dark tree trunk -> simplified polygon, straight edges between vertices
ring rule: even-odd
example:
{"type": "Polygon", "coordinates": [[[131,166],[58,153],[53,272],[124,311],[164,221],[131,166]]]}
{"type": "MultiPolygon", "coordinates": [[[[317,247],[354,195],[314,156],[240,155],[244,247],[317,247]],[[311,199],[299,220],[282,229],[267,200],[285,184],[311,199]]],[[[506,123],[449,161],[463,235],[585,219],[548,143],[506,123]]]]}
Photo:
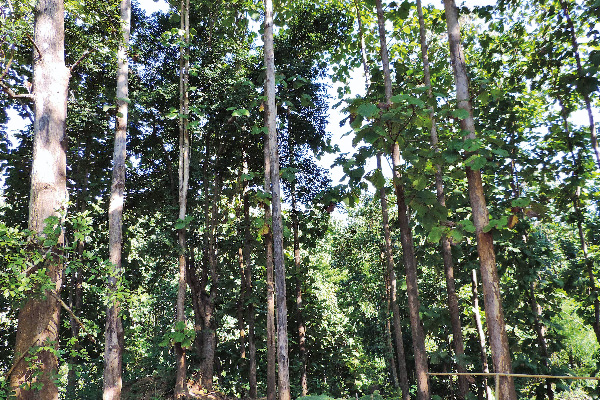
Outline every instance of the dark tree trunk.
{"type": "MultiPolygon", "coordinates": [[[[67,109],[67,95],[70,72],[64,62],[64,5],[62,0],[38,0],[35,10],[34,31],[33,99],[35,104],[34,125],[34,138],[29,211],[29,230],[41,234],[47,217],[60,215],[60,210],[66,211],[67,201],[66,176],[66,160],[67,138],[65,132],[67,109]]],[[[15,391],[15,399],[34,399],[53,400],[58,399],[58,390],[54,381],[58,366],[55,352],[46,350],[37,352],[34,360],[30,362],[24,360],[30,351],[35,351],[37,346],[57,346],[58,340],[60,305],[58,299],[63,277],[63,264],[59,257],[52,257],[43,265],[54,288],[46,290],[46,295],[42,297],[34,293],[26,300],[19,312],[13,365],[10,372],[10,388],[15,391]],[[20,387],[26,382],[41,384],[41,389],[32,389],[27,385],[20,387]],[[34,368],[40,368],[34,373],[34,368]]],[[[64,239],[61,235],[55,252],[59,253],[64,239]]]]}
{"type": "Polygon", "coordinates": [[[307,396],[308,392],[307,369],[306,329],[303,314],[302,283],[300,276],[302,276],[300,255],[299,228],[298,212],[296,203],[295,186],[296,185],[292,184],[291,194],[292,206],[293,242],[294,254],[295,277],[296,295],[296,307],[298,323],[298,337],[299,351],[301,363],[300,381],[301,393],[302,396],[307,396]]]}
{"type": "Polygon", "coordinates": [[[289,373],[286,290],[284,257],[283,248],[283,231],[281,209],[281,199],[278,146],[276,122],[275,87],[275,72],[273,38],[273,19],[272,0],[265,0],[264,52],[266,71],[265,91],[267,102],[265,109],[265,124],[268,130],[269,144],[269,158],[271,165],[271,191],[273,250],[273,259],[276,283],[275,287],[277,299],[277,344],[278,388],[279,400],[291,400],[289,373]]]}
{"type": "MultiPolygon", "coordinates": [[[[489,222],[489,218],[480,170],[476,170],[466,167],[466,172],[469,190],[469,194],[477,240],[477,246],[480,262],[485,307],[494,367],[495,372],[511,374],[512,369],[500,292],[499,279],[496,264],[492,233],[483,231],[489,222]]],[[[467,111],[467,118],[460,120],[461,130],[468,132],[466,138],[474,140],[476,137],[465,62],[460,39],[460,30],[457,10],[454,0],[444,0],[450,50],[456,86],[458,108],[467,111]]],[[[500,379],[500,395],[503,400],[516,400],[516,394],[513,377],[503,375],[500,379]]]]}
{"type": "MultiPolygon", "coordinates": [[[[457,373],[466,373],[463,361],[464,359],[464,347],[460,317],[460,311],[455,287],[454,272],[454,267],[450,242],[445,233],[441,239],[441,244],[446,282],[448,305],[450,315],[453,337],[454,348],[457,361],[457,373]]],[[[420,33],[420,42],[422,58],[424,70],[424,83],[428,88],[427,93],[430,100],[434,99],[431,84],[430,66],[428,56],[428,47],[421,0],[417,0],[417,5],[420,33]]],[[[441,166],[436,164],[435,177],[435,182],[437,198],[439,204],[445,207],[446,203],[445,199],[441,166]]],[[[431,126],[430,133],[432,147],[435,152],[439,152],[439,143],[436,124],[435,109],[432,109],[430,113],[431,126]]],[[[458,399],[465,399],[468,389],[467,377],[463,375],[458,375],[458,399]]]]}
{"type": "MultiPolygon", "coordinates": [[[[395,389],[399,388],[399,383],[398,379],[397,366],[394,355],[394,347],[392,343],[391,321],[390,317],[391,313],[391,289],[388,277],[386,272],[384,272],[385,280],[385,287],[386,295],[385,297],[386,305],[384,317],[385,319],[386,341],[386,359],[392,380],[392,384],[395,389]]],[[[384,258],[386,254],[382,254],[384,258]]]]}
{"type": "MultiPolygon", "coordinates": [[[[399,147],[395,138],[392,145],[392,156],[394,183],[397,198],[398,214],[398,223],[400,228],[404,262],[406,273],[407,293],[413,343],[417,381],[417,398],[421,400],[430,399],[427,358],[425,343],[425,337],[419,313],[420,307],[417,280],[417,266],[414,251],[414,245],[409,220],[409,215],[404,196],[404,188],[399,171],[400,165],[400,158],[399,147]]],[[[384,76],[385,98],[387,104],[391,104],[392,88],[391,75],[389,67],[389,59],[386,41],[385,22],[381,0],[376,0],[381,56],[384,76]]]]}
{"type": "MultiPolygon", "coordinates": [[[[394,334],[399,371],[399,381],[402,392],[402,399],[406,400],[410,398],[408,377],[405,358],[400,314],[397,302],[397,287],[392,249],[391,235],[389,225],[388,207],[386,195],[384,186],[379,191],[382,214],[382,222],[384,237],[384,248],[387,270],[387,275],[386,279],[389,284],[389,296],[394,328],[394,334]]],[[[377,153],[377,168],[381,171],[382,166],[381,157],[381,153],[377,153]]]]}

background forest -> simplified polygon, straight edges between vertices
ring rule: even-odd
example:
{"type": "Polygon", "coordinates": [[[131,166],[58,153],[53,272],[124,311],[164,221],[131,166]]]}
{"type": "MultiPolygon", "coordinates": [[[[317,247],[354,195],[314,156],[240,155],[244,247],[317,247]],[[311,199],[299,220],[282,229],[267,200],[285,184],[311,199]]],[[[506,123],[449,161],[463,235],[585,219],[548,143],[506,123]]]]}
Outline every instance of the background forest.
{"type": "Polygon", "coordinates": [[[168,11],[147,15],[134,0],[128,21],[126,2],[67,0],[49,0],[27,1],[2,0],[0,9],[1,101],[0,154],[0,398],[16,398],[113,399],[219,398],[393,399],[544,399],[599,399],[598,381],[502,377],[497,387],[492,377],[434,375],[458,372],[494,372],[563,376],[598,376],[600,365],[600,306],[596,279],[600,271],[599,152],[596,137],[599,104],[600,2],[596,0],[499,0],[493,6],[454,5],[454,0],[432,2],[357,0],[274,1],[274,30],[268,28],[270,0],[171,1],[168,11]],[[46,43],[39,30],[46,15],[64,18],[63,70],[50,63],[48,81],[65,73],[66,119],[60,144],[65,150],[67,203],[35,223],[36,176],[45,172],[33,162],[46,156],[38,146],[37,131],[54,122],[41,116],[39,67],[60,36],[58,27],[46,43]],[[108,395],[110,349],[123,351],[113,364],[119,395],[108,395]],[[117,190],[125,197],[120,225],[112,219],[117,190]],[[21,130],[11,131],[10,112],[32,123],[21,130]],[[275,75],[270,77],[269,38],[272,34],[275,75]],[[38,325],[49,314],[57,317],[55,328],[38,325]],[[277,143],[269,127],[276,110],[277,143]],[[26,335],[39,335],[27,345],[20,344],[26,335]],[[341,115],[340,126],[331,126],[332,115],[341,115]],[[281,215],[279,201],[277,177],[281,179],[281,215]],[[55,332],[41,340],[45,328],[55,332]]]}

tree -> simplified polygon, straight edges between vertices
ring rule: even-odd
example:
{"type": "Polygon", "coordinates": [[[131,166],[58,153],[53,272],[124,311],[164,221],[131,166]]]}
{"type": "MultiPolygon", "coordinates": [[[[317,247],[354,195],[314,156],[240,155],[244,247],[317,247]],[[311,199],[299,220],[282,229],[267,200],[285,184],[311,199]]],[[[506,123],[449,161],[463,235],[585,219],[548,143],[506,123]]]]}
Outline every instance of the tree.
{"type": "Polygon", "coordinates": [[[275,285],[277,301],[277,330],[278,392],[280,400],[291,400],[290,388],[287,327],[287,315],[285,269],[283,249],[283,231],[281,209],[281,196],[279,166],[279,159],[276,120],[275,89],[275,72],[273,40],[273,12],[271,0],[265,0],[264,41],[264,53],[266,70],[265,91],[267,102],[265,109],[265,124],[268,132],[269,142],[269,150],[271,194],[273,245],[273,259],[275,274],[275,285]]]}
{"type": "MultiPolygon", "coordinates": [[[[467,164],[466,169],[473,220],[476,231],[477,243],[484,296],[484,302],[488,324],[488,328],[494,368],[495,372],[511,373],[512,369],[499,286],[499,279],[496,264],[492,233],[485,229],[489,223],[489,216],[482,184],[481,171],[472,167],[467,164]]],[[[475,140],[476,136],[465,61],[460,39],[460,30],[456,5],[453,0],[444,0],[450,50],[452,63],[456,85],[456,93],[458,109],[463,111],[460,120],[461,129],[467,132],[465,140],[475,140]]],[[[516,395],[513,377],[505,376],[500,378],[499,390],[501,398],[516,400],[516,395]]]]}
{"type": "Polygon", "coordinates": [[[120,315],[120,302],[118,298],[118,292],[119,282],[122,277],[122,218],[124,201],[125,181],[128,102],[128,77],[129,73],[128,54],[131,13],[131,0],[121,0],[120,7],[122,30],[122,37],[117,56],[118,61],[117,82],[117,113],[113,161],[113,170],[109,211],[109,243],[110,261],[114,269],[108,279],[108,288],[111,293],[111,302],[107,310],[105,333],[104,375],[104,400],[119,400],[121,396],[122,382],[122,356],[124,344],[122,323],[120,315]]]}
{"type": "MultiPolygon", "coordinates": [[[[67,93],[70,74],[64,59],[64,5],[62,0],[41,0],[36,3],[34,27],[33,99],[34,103],[34,144],[31,179],[31,188],[29,214],[29,229],[39,234],[42,241],[48,218],[54,216],[57,222],[66,211],[67,202],[66,175],[66,147],[65,124],[67,112],[67,93]]],[[[53,250],[53,254],[45,265],[50,285],[41,293],[36,293],[39,289],[33,291],[19,313],[15,352],[10,383],[18,399],[58,399],[58,389],[53,379],[58,367],[56,354],[60,312],[59,295],[62,283],[63,267],[59,251],[63,240],[60,234],[53,250]],[[33,363],[27,361],[28,355],[34,355],[33,363]]]]}
{"type": "MultiPolygon", "coordinates": [[[[430,398],[427,358],[425,346],[425,337],[420,316],[420,304],[417,279],[417,269],[412,232],[410,226],[408,210],[405,199],[405,191],[400,170],[400,150],[396,137],[391,144],[391,153],[393,168],[393,175],[398,211],[398,222],[400,229],[404,264],[406,273],[407,293],[415,359],[418,391],[417,398],[423,400],[430,398]]],[[[385,32],[385,20],[381,0],[376,0],[380,45],[380,51],[383,68],[386,106],[390,107],[392,103],[392,86],[385,32]]],[[[394,133],[390,132],[390,136],[394,137],[394,133]]]]}

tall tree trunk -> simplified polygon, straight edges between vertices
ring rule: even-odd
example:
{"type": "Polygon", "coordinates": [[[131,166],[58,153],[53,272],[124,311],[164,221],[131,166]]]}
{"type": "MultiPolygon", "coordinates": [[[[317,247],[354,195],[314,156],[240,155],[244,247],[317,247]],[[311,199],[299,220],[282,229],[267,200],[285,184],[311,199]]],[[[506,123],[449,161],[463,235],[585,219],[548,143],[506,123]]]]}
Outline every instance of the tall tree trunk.
{"type": "MultiPolygon", "coordinates": [[[[577,72],[578,77],[581,78],[585,76],[582,65],[578,49],[577,34],[571,18],[568,4],[566,0],[558,0],[564,13],[569,31],[572,46],[572,50],[576,60],[577,72]]],[[[588,116],[592,148],[599,170],[600,168],[600,149],[599,151],[594,119],[592,109],[591,100],[588,93],[582,90],[582,95],[585,103],[588,116]]]]}
{"type": "Polygon", "coordinates": [[[299,241],[299,224],[295,190],[295,186],[292,182],[291,196],[292,204],[292,220],[294,257],[296,296],[296,307],[298,323],[298,337],[299,351],[301,363],[301,370],[300,383],[302,396],[307,396],[308,392],[307,371],[306,328],[303,315],[302,281],[300,278],[301,272],[300,246],[299,241]]]}
{"type": "MultiPolygon", "coordinates": [[[[389,296],[392,314],[394,329],[394,334],[399,371],[399,381],[402,392],[402,399],[407,400],[410,398],[408,377],[405,358],[400,314],[397,302],[397,287],[392,249],[391,235],[389,225],[388,206],[385,188],[381,187],[379,191],[382,214],[382,221],[384,237],[384,246],[387,271],[387,282],[389,282],[389,296]]],[[[380,172],[382,168],[381,153],[377,153],[377,167],[380,172]]]]}
{"type": "MultiPolygon", "coordinates": [[[[386,295],[385,302],[386,300],[385,317],[386,343],[386,357],[390,371],[393,387],[397,390],[399,387],[399,383],[398,379],[397,366],[394,356],[394,348],[392,342],[391,321],[390,317],[391,313],[391,286],[389,282],[389,278],[387,274],[387,266],[386,268],[386,272],[384,272],[385,280],[385,289],[386,295]]],[[[385,253],[381,255],[385,258],[385,253]]]]}
{"type": "MultiPolygon", "coordinates": [[[[255,334],[255,317],[254,304],[252,298],[252,293],[253,289],[252,278],[251,245],[253,239],[250,229],[250,201],[248,192],[246,191],[243,198],[244,218],[244,243],[243,254],[245,262],[245,296],[247,305],[246,308],[246,318],[248,326],[248,354],[249,368],[248,372],[249,388],[249,397],[253,399],[257,398],[257,372],[255,334]]],[[[247,173],[247,162],[245,162],[245,169],[247,173]]]]}
{"type": "MultiPolygon", "coordinates": [[[[578,184],[573,197],[573,206],[577,223],[578,234],[587,274],[588,274],[590,292],[593,296],[594,300],[594,319],[592,324],[598,344],[600,341],[600,302],[597,295],[598,289],[596,285],[595,278],[593,271],[593,264],[588,255],[588,250],[583,227],[584,217],[582,212],[580,203],[581,189],[580,185],[578,184]]],[[[561,113],[563,124],[568,141],[567,145],[572,158],[573,178],[579,181],[579,170],[581,167],[581,160],[575,156],[568,120],[568,113],[562,100],[559,96],[559,104],[561,108],[561,113]]]]}
{"type": "MultiPolygon", "coordinates": [[[[454,275],[454,266],[452,258],[451,244],[447,236],[444,234],[441,239],[441,244],[444,267],[446,282],[448,306],[450,315],[454,346],[457,362],[457,373],[463,373],[467,372],[464,366],[464,347],[460,317],[460,312],[456,293],[454,275]]],[[[434,100],[431,82],[430,66],[428,56],[428,47],[421,0],[417,0],[417,7],[419,23],[420,39],[420,43],[424,72],[424,82],[427,89],[428,98],[433,101],[434,100]]],[[[441,165],[435,165],[435,182],[437,198],[439,204],[444,207],[446,206],[443,184],[441,165]]],[[[430,133],[432,147],[435,152],[439,154],[439,142],[437,132],[435,112],[435,108],[430,111],[431,126],[430,133]]],[[[458,399],[464,399],[468,390],[467,376],[458,375],[458,399]]]]}
{"type": "MultiPolygon", "coordinates": [[[[67,138],[65,133],[67,109],[67,95],[70,72],[64,62],[64,5],[62,0],[38,0],[35,8],[34,27],[33,81],[34,119],[34,136],[29,213],[29,229],[39,234],[44,229],[46,217],[60,216],[61,210],[65,213],[67,204],[66,173],[66,160],[67,138]]],[[[58,298],[62,283],[63,269],[62,260],[57,256],[48,260],[44,265],[46,272],[53,286],[42,297],[33,292],[19,311],[14,360],[10,377],[10,385],[17,399],[33,399],[54,400],[58,398],[58,390],[54,381],[57,371],[57,358],[54,351],[46,350],[37,352],[34,361],[25,361],[28,352],[36,352],[36,346],[48,346],[57,347],[58,339],[60,306],[58,298]],[[41,390],[34,389],[26,383],[41,384],[41,390]]],[[[55,252],[59,253],[64,239],[61,235],[55,252]]]]}
{"type": "MultiPolygon", "coordinates": [[[[485,335],[482,324],[479,308],[477,274],[474,268],[472,271],[472,296],[473,310],[478,334],[480,349],[480,354],[482,365],[482,369],[484,373],[489,373],[489,369],[487,359],[487,353],[486,348],[485,335]]],[[[493,400],[491,389],[489,386],[487,377],[483,376],[482,380],[486,395],[486,400],[493,400]]]]}
{"type": "Polygon", "coordinates": [[[362,19],[360,9],[361,3],[359,0],[355,0],[354,5],[355,5],[357,22],[358,24],[358,30],[360,45],[362,63],[365,81],[365,89],[368,90],[370,83],[370,73],[367,58],[367,56],[364,35],[364,31],[362,19]]]}
{"type": "Polygon", "coordinates": [[[213,196],[210,216],[207,215],[207,255],[206,260],[208,265],[204,264],[204,268],[209,270],[203,272],[202,293],[202,345],[201,363],[200,367],[202,379],[202,388],[209,390],[213,390],[213,385],[214,363],[216,347],[215,304],[216,300],[218,283],[217,262],[217,254],[216,229],[218,213],[218,201],[221,191],[221,181],[217,171],[215,171],[216,176],[214,183],[213,196]],[[209,277],[210,279],[210,289],[207,294],[206,289],[209,277]]]}
{"type": "MultiPolygon", "coordinates": [[[[496,372],[511,374],[512,369],[500,292],[499,279],[496,264],[492,233],[483,231],[489,223],[489,218],[480,170],[476,170],[466,167],[470,201],[476,233],[485,305],[494,368],[496,372]]],[[[460,40],[460,30],[457,10],[454,0],[444,0],[452,65],[455,78],[458,108],[467,111],[467,117],[459,121],[462,130],[468,132],[466,139],[474,140],[476,136],[464,57],[460,40]]],[[[500,398],[507,400],[516,400],[516,394],[513,377],[503,375],[500,379],[500,398]]]]}
{"type": "Polygon", "coordinates": [[[119,46],[118,52],[117,91],[116,95],[118,111],[116,121],[116,127],[113,160],[113,168],[109,214],[109,257],[114,270],[108,280],[108,288],[112,298],[107,311],[105,333],[104,374],[103,400],[119,400],[121,396],[122,382],[122,357],[124,342],[122,322],[119,315],[120,309],[119,301],[115,298],[118,287],[118,281],[122,275],[122,219],[124,200],[126,161],[127,124],[128,112],[128,53],[130,30],[131,8],[131,0],[122,0],[120,6],[122,29],[122,41],[119,46]]]}
{"type": "MultiPolygon", "coordinates": [[[[396,139],[392,144],[392,156],[394,184],[396,190],[398,211],[398,223],[400,228],[404,262],[406,271],[407,292],[413,344],[417,382],[417,399],[422,400],[430,398],[427,358],[425,346],[425,337],[419,313],[420,305],[417,282],[417,266],[414,251],[414,245],[409,220],[409,215],[404,196],[404,189],[399,170],[400,166],[400,151],[396,139]]],[[[386,41],[385,22],[381,0],[376,0],[381,56],[384,76],[385,98],[387,105],[391,104],[392,87],[388,53],[386,41]]]]}
{"type": "Polygon", "coordinates": [[[268,130],[269,144],[269,157],[271,165],[271,179],[273,250],[273,259],[276,283],[277,324],[278,382],[278,388],[279,400],[291,400],[289,373],[288,341],[287,330],[287,314],[285,272],[283,245],[283,231],[281,209],[281,199],[278,146],[276,122],[275,87],[275,72],[273,38],[273,17],[272,0],[265,0],[264,52],[266,71],[265,91],[267,102],[265,109],[265,124],[268,130]]]}
{"type": "MultiPolygon", "coordinates": [[[[179,164],[178,168],[179,182],[178,189],[179,211],[178,218],[182,224],[187,215],[187,196],[189,181],[190,154],[189,119],[189,100],[188,93],[189,71],[189,0],[182,0],[180,6],[180,28],[184,35],[183,39],[184,45],[180,46],[180,81],[179,85],[180,93],[179,142],[179,164]]],[[[176,324],[179,330],[185,326],[186,265],[187,258],[186,251],[186,229],[184,225],[178,231],[178,244],[179,248],[178,265],[178,289],[176,311],[176,324]]],[[[175,399],[184,399],[187,395],[186,370],[186,352],[181,343],[176,341],[175,345],[176,363],[176,379],[174,393],[175,399]]]]}
{"type": "MultiPolygon", "coordinates": [[[[271,226],[271,211],[269,201],[264,201],[264,208],[265,232],[263,236],[265,242],[266,258],[265,264],[266,270],[267,310],[266,322],[267,328],[267,400],[276,400],[276,350],[275,327],[275,291],[273,261],[273,238],[271,226]]],[[[266,134],[264,142],[264,192],[270,194],[271,192],[271,169],[269,136],[266,134]]],[[[265,107],[265,115],[267,112],[267,107],[265,107]]]]}
{"type": "MultiPolygon", "coordinates": [[[[535,292],[535,284],[531,281],[528,294],[531,309],[534,319],[534,326],[536,333],[538,344],[544,367],[548,370],[549,366],[549,354],[546,339],[546,329],[541,320],[542,313],[542,309],[536,299],[535,292]]],[[[545,379],[546,388],[546,392],[549,400],[554,400],[554,393],[552,387],[551,379],[545,379]]]]}

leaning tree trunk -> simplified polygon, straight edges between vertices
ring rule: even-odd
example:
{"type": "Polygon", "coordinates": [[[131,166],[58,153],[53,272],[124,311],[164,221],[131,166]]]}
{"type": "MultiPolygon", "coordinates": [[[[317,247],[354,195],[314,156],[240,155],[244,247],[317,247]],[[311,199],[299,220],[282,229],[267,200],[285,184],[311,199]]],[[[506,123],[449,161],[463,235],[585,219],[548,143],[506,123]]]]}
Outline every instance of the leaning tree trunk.
{"type": "MultiPolygon", "coordinates": [[[[430,395],[429,387],[427,357],[425,345],[425,337],[419,312],[420,308],[417,280],[417,266],[414,251],[414,246],[407,207],[404,196],[404,188],[399,171],[400,165],[400,152],[398,144],[395,139],[392,145],[392,156],[394,183],[396,191],[398,211],[398,222],[401,234],[401,241],[406,274],[407,292],[413,344],[417,382],[417,399],[422,400],[429,399],[430,395]]],[[[385,22],[381,0],[376,0],[381,56],[384,76],[385,98],[387,105],[391,105],[392,87],[388,53],[386,41],[385,22]]]]}
{"type": "Polygon", "coordinates": [[[128,51],[130,31],[131,7],[131,0],[122,0],[120,7],[122,26],[122,41],[119,46],[118,52],[117,91],[116,95],[118,111],[116,121],[111,192],[109,208],[109,257],[114,270],[108,280],[108,289],[111,294],[111,302],[107,310],[105,333],[104,373],[103,400],[119,400],[121,396],[122,382],[122,357],[124,342],[122,322],[119,315],[120,305],[116,297],[116,293],[118,289],[118,281],[122,275],[122,219],[124,200],[126,159],[127,122],[128,112],[128,51]]]}
{"type": "MultiPolygon", "coordinates": [[[[406,400],[410,399],[409,384],[404,351],[403,338],[401,327],[401,321],[397,299],[397,287],[392,250],[391,234],[389,224],[388,207],[385,189],[383,185],[379,190],[382,213],[382,221],[384,237],[384,246],[387,270],[387,282],[389,282],[389,298],[392,314],[394,329],[394,334],[399,371],[399,381],[402,392],[402,399],[406,400]]],[[[381,157],[381,153],[377,153],[377,167],[380,172],[382,167],[381,157]]]]}
{"type": "MultiPolygon", "coordinates": [[[[477,246],[480,262],[486,316],[495,372],[511,374],[512,369],[500,292],[499,279],[496,264],[492,233],[483,231],[489,223],[489,218],[480,170],[475,170],[467,166],[466,171],[469,190],[469,194],[477,240],[477,246]]],[[[448,30],[449,43],[456,88],[458,108],[466,111],[467,117],[459,121],[462,130],[468,132],[466,139],[476,140],[474,120],[470,98],[466,68],[460,37],[460,30],[457,10],[454,0],[444,0],[448,30]]],[[[516,394],[514,380],[511,376],[501,376],[500,381],[500,398],[507,400],[516,400],[516,394]]]]}
{"type": "Polygon", "coordinates": [[[273,259],[276,283],[277,324],[278,382],[278,388],[279,400],[291,400],[289,373],[288,341],[287,330],[287,314],[285,272],[283,245],[283,232],[281,208],[281,195],[279,169],[279,160],[276,121],[275,86],[275,72],[273,38],[273,19],[272,0],[265,0],[265,17],[264,48],[266,71],[265,91],[268,104],[265,108],[265,123],[268,131],[269,143],[269,158],[271,165],[271,191],[273,246],[273,259]]]}
{"type": "MultiPolygon", "coordinates": [[[[189,114],[188,84],[189,80],[189,44],[190,40],[189,23],[189,0],[182,0],[180,7],[180,27],[184,36],[183,40],[184,45],[180,46],[180,106],[179,129],[179,164],[178,168],[179,182],[178,189],[179,211],[178,219],[181,226],[178,230],[178,244],[179,248],[178,263],[178,289],[176,311],[176,321],[177,329],[182,329],[185,325],[186,264],[187,259],[186,250],[186,232],[185,221],[187,210],[187,196],[189,179],[190,159],[189,114]]],[[[186,370],[186,352],[181,343],[176,341],[175,345],[176,363],[176,377],[174,393],[175,399],[184,399],[187,395],[186,370]]]]}
{"type": "MultiPolygon", "coordinates": [[[[34,119],[34,138],[29,211],[29,229],[40,235],[49,216],[59,216],[66,212],[67,200],[66,177],[66,161],[67,137],[65,132],[67,109],[67,95],[70,72],[64,62],[64,5],[62,0],[38,0],[35,10],[34,28],[33,81],[34,119]]],[[[54,381],[58,369],[56,351],[58,340],[60,305],[58,297],[62,283],[63,263],[58,255],[63,242],[61,234],[55,249],[56,256],[49,257],[43,266],[52,285],[42,297],[38,295],[39,288],[34,288],[19,312],[13,366],[9,372],[11,390],[15,391],[15,399],[33,399],[54,400],[58,398],[58,389],[54,381]],[[21,387],[26,381],[41,385],[40,389],[33,389],[28,385],[21,387]],[[52,346],[52,350],[35,351],[38,346],[52,346]],[[29,352],[34,352],[36,358],[31,361],[25,360],[29,352]]]]}
{"type": "MultiPolygon", "coordinates": [[[[467,372],[464,366],[464,347],[460,317],[460,311],[455,287],[454,268],[452,257],[451,245],[448,237],[444,234],[441,239],[441,244],[446,282],[448,306],[453,334],[453,340],[457,363],[457,372],[463,374],[467,372]]],[[[420,39],[420,43],[424,72],[424,83],[427,88],[427,95],[430,100],[434,102],[431,80],[430,66],[428,56],[428,47],[421,0],[417,0],[417,7],[419,23],[420,39]]],[[[442,206],[446,208],[446,203],[443,185],[442,171],[440,165],[435,165],[435,183],[438,203],[442,206]]],[[[432,109],[430,113],[431,126],[430,133],[432,147],[435,152],[439,154],[439,142],[437,132],[435,113],[435,109],[432,109]]],[[[465,399],[468,389],[467,376],[463,375],[458,375],[458,399],[465,399]]]]}

